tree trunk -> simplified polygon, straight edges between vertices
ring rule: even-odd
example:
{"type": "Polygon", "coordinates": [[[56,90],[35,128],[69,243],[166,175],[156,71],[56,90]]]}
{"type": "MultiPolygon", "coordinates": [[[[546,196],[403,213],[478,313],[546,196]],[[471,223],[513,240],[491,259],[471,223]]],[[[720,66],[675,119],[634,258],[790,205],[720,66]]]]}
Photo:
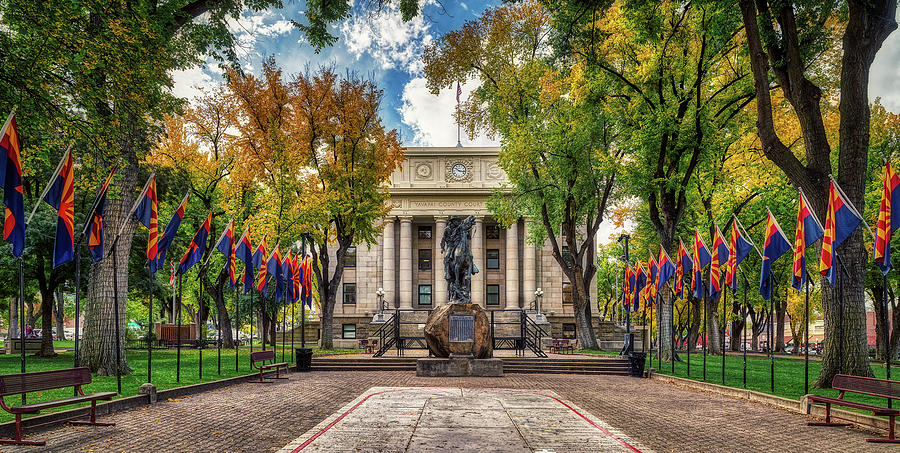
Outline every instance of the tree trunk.
{"type": "Polygon", "coordinates": [[[701,326],[703,321],[701,309],[701,300],[689,295],[688,300],[691,305],[691,314],[690,333],[688,343],[688,348],[692,351],[696,350],[695,349],[701,333],[701,326]]]}
{"type": "Polygon", "coordinates": [[[596,349],[598,348],[589,313],[585,309],[588,305],[588,299],[587,288],[585,287],[581,278],[576,278],[574,282],[572,291],[577,334],[578,340],[582,348],[589,349],[596,349]]]}
{"type": "Polygon", "coordinates": [[[35,355],[39,357],[55,357],[56,355],[53,344],[52,328],[53,324],[54,300],[54,293],[48,290],[45,290],[40,293],[41,299],[41,308],[40,313],[42,325],[41,340],[41,350],[35,355]]]}
{"type": "Polygon", "coordinates": [[[675,334],[672,326],[674,310],[674,298],[671,291],[667,289],[663,292],[659,307],[659,315],[658,322],[660,323],[659,330],[660,352],[662,359],[666,361],[679,360],[677,354],[672,348],[672,341],[675,334]]]}
{"type": "Polygon", "coordinates": [[[706,335],[707,340],[706,345],[708,353],[716,355],[722,353],[722,346],[721,332],[718,321],[721,314],[721,310],[719,310],[719,304],[717,300],[712,300],[705,296],[704,297],[707,312],[706,335]]]}
{"type": "Polygon", "coordinates": [[[875,357],[879,360],[885,360],[885,332],[888,332],[888,339],[890,336],[890,332],[885,330],[886,312],[886,307],[884,297],[885,293],[885,289],[882,285],[882,279],[878,278],[876,283],[872,286],[871,291],[873,305],[875,316],[875,328],[876,348],[875,357]]]}
{"type": "Polygon", "coordinates": [[[9,315],[10,322],[8,328],[8,338],[19,338],[18,304],[18,300],[17,296],[9,296],[9,309],[10,317],[9,315]]]}
{"type": "Polygon", "coordinates": [[[89,368],[100,375],[115,376],[116,372],[117,346],[121,360],[119,371],[123,374],[130,374],[132,371],[127,362],[124,347],[126,297],[128,293],[128,259],[136,224],[130,216],[129,211],[133,203],[137,176],[137,157],[132,153],[124,152],[125,157],[131,160],[122,170],[123,177],[118,180],[117,189],[123,196],[108,199],[104,220],[105,248],[106,257],[91,266],[89,284],[84,306],[84,333],[81,345],[79,363],[89,368]],[[116,274],[119,311],[117,316],[114,310],[114,299],[113,276],[114,270],[116,274]],[[122,227],[122,233],[115,248],[118,269],[113,268],[112,252],[117,233],[122,227]],[[120,335],[118,339],[115,335],[115,322],[119,323],[120,335]]]}
{"type": "Polygon", "coordinates": [[[775,346],[775,352],[784,353],[785,351],[785,331],[784,327],[787,305],[787,301],[785,300],[778,301],[773,298],[773,302],[775,307],[776,317],[776,324],[775,329],[776,333],[775,346]]]}
{"type": "Polygon", "coordinates": [[[62,290],[57,290],[56,293],[56,309],[54,313],[54,317],[56,322],[57,339],[61,341],[66,341],[65,331],[64,296],[62,290]]]}
{"type": "Polygon", "coordinates": [[[221,338],[223,348],[234,348],[234,343],[233,339],[231,317],[229,316],[225,302],[225,285],[228,278],[227,274],[224,269],[220,272],[216,282],[215,289],[212,293],[216,306],[218,315],[216,318],[216,323],[222,335],[221,338]]]}
{"type": "Polygon", "coordinates": [[[740,351],[740,349],[743,339],[742,333],[745,326],[745,322],[740,320],[732,321],[731,328],[731,332],[730,345],[729,350],[735,352],[740,351]]]}

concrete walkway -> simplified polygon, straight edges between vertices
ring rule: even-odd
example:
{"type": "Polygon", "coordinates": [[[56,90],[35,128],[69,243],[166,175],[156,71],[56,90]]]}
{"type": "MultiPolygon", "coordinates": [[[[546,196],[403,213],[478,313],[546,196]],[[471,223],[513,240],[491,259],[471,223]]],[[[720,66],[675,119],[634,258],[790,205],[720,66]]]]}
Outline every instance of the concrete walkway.
{"type": "Polygon", "coordinates": [[[476,452],[492,451],[515,452],[650,452],[647,448],[639,446],[637,442],[549,390],[373,387],[283,448],[280,453],[351,451],[358,452],[408,452],[431,451],[476,452]]]}
{"type": "MultiPolygon", "coordinates": [[[[65,426],[30,433],[29,438],[47,440],[44,449],[0,446],[1,451],[83,451],[248,452],[277,451],[299,438],[373,387],[436,387],[462,389],[513,389],[538,392],[549,391],[639,443],[643,447],[659,452],[743,452],[747,451],[816,452],[898,451],[896,446],[864,442],[872,434],[851,428],[807,427],[807,417],[757,403],[701,392],[651,380],[616,376],[513,374],[500,378],[419,378],[409,371],[384,371],[380,372],[316,372],[289,375],[289,380],[271,384],[241,384],[177,400],[117,413],[100,419],[118,424],[112,427],[65,426]]],[[[378,420],[363,420],[362,432],[377,432],[378,420]]],[[[557,430],[566,426],[550,425],[557,430]]]]}

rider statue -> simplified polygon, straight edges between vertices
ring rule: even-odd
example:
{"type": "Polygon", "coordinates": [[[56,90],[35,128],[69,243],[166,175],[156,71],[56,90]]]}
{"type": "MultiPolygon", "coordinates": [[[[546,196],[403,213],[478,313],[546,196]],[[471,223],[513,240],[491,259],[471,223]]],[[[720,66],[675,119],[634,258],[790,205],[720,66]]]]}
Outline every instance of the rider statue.
{"type": "Polygon", "coordinates": [[[473,261],[470,243],[474,228],[475,217],[471,216],[463,219],[458,216],[451,216],[445,229],[441,242],[441,251],[444,255],[445,278],[448,282],[450,304],[471,304],[471,276],[479,272],[473,261]]]}

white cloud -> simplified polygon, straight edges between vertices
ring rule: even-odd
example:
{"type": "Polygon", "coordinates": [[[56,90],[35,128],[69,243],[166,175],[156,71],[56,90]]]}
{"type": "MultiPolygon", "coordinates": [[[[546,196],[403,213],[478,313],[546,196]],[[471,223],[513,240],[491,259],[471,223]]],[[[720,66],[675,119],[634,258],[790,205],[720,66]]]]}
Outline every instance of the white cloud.
{"type": "Polygon", "coordinates": [[[880,97],[885,108],[892,112],[900,112],[900,67],[897,63],[900,59],[900,32],[895,31],[886,40],[878,53],[871,67],[869,96],[871,102],[880,97]]]}
{"type": "MultiPolygon", "coordinates": [[[[456,107],[455,88],[441,90],[437,96],[430,93],[423,77],[415,77],[405,85],[402,94],[402,105],[398,110],[403,123],[410,127],[414,133],[413,140],[407,144],[425,146],[454,146],[457,141],[457,128],[453,115],[456,107]]],[[[497,146],[499,142],[484,136],[479,136],[470,141],[462,130],[461,141],[464,146],[497,146]]],[[[475,88],[477,82],[473,81],[462,85],[462,98],[466,97],[471,90],[475,88]]]]}
{"type": "Polygon", "coordinates": [[[343,43],[349,53],[359,59],[362,55],[367,54],[372,57],[382,70],[400,68],[412,74],[422,70],[421,56],[422,49],[433,40],[429,32],[429,26],[421,14],[407,22],[403,22],[396,3],[391,3],[380,12],[369,14],[355,14],[339,26],[343,43]]]}
{"type": "Polygon", "coordinates": [[[197,66],[187,69],[170,72],[174,85],[172,91],[177,98],[193,99],[201,95],[203,89],[211,89],[218,85],[219,81],[216,80],[205,71],[203,66],[197,66]]]}

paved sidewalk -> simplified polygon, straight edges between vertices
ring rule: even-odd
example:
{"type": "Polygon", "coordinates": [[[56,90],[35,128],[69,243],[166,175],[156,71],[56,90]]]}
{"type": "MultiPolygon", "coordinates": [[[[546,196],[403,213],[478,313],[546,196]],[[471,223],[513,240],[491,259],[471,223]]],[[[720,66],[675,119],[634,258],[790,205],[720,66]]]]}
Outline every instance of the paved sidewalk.
{"type": "Polygon", "coordinates": [[[271,384],[241,384],[174,401],[117,413],[100,419],[117,423],[115,427],[65,426],[33,433],[30,437],[47,441],[46,449],[0,447],[4,451],[82,451],[251,452],[279,450],[372,387],[453,387],[457,388],[550,390],[656,452],[771,451],[789,452],[830,451],[845,453],[859,451],[897,451],[895,446],[871,444],[864,441],[872,434],[849,428],[806,427],[806,417],[756,403],[700,392],[650,380],[615,376],[515,374],[500,378],[418,378],[411,372],[316,372],[290,375],[290,380],[271,384]]]}
{"type": "Polygon", "coordinates": [[[474,389],[422,387],[373,387],[283,448],[280,453],[353,451],[358,452],[409,452],[430,451],[531,453],[535,451],[576,453],[583,452],[651,452],[631,438],[548,390],[474,389]]]}

